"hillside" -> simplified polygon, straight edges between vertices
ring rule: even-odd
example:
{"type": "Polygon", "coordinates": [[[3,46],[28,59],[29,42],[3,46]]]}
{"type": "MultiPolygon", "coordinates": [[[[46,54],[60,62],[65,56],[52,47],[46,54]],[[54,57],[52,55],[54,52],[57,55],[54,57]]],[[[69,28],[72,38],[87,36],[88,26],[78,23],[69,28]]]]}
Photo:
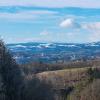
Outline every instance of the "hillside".
{"type": "Polygon", "coordinates": [[[95,67],[91,68],[87,67],[89,68],[81,68],[67,69],[65,70],[51,71],[39,73],[37,74],[37,78],[38,76],[40,80],[43,80],[53,85],[53,89],[56,91],[54,92],[59,96],[55,98],[62,98],[61,100],[89,100],[99,100],[100,98],[100,96],[98,91],[100,91],[100,89],[97,84],[99,84],[100,82],[100,67],[96,68],[95,67]],[[91,96],[87,95],[90,94],[91,96]],[[93,96],[94,98],[94,99],[92,98],[93,96]],[[62,93],[63,90],[63,95],[62,93]],[[98,95],[97,97],[95,96],[98,95]],[[92,89],[92,93],[91,91],[92,89]],[[69,89],[71,90],[68,90],[69,89]],[[64,92],[65,91],[67,92],[64,92]]]}
{"type": "Polygon", "coordinates": [[[60,87],[65,88],[67,86],[73,85],[74,84],[87,77],[88,77],[87,74],[87,72],[88,68],[75,68],[73,69],[69,69],[54,71],[50,71],[39,73],[36,75],[41,79],[48,81],[46,82],[51,82],[54,86],[58,86],[59,89],[60,87]]]}
{"type": "Polygon", "coordinates": [[[31,43],[24,43],[12,44],[8,44],[7,46],[11,52],[11,53],[19,64],[32,62],[36,62],[51,63],[64,63],[77,60],[87,60],[96,59],[100,59],[100,42],[88,43],[79,44],[77,43],[38,43],[33,42],[31,43]]]}

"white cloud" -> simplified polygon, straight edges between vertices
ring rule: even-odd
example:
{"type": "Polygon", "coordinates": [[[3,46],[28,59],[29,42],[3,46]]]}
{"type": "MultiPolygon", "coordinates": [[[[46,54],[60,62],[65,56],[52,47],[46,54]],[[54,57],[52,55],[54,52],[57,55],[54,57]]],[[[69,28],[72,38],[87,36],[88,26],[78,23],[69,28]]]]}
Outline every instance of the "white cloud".
{"type": "Polygon", "coordinates": [[[76,29],[81,27],[82,26],[73,19],[70,18],[68,19],[63,20],[60,24],[60,27],[65,28],[76,28],[76,29]]]}
{"type": "Polygon", "coordinates": [[[100,41],[100,31],[96,31],[98,32],[92,33],[90,34],[88,38],[89,42],[93,42],[100,41]]]}
{"type": "Polygon", "coordinates": [[[83,0],[85,1],[81,0],[41,0],[43,1],[39,0],[0,0],[0,6],[10,6],[14,5],[12,6],[17,5],[31,6],[35,6],[50,7],[69,7],[67,6],[76,7],[80,7],[95,8],[100,8],[100,0],[83,0]]]}
{"type": "Polygon", "coordinates": [[[0,11],[0,19],[14,20],[16,21],[17,19],[17,21],[20,20],[18,21],[22,20],[26,21],[26,20],[30,21],[28,20],[33,20],[37,18],[41,17],[41,15],[49,15],[47,16],[52,15],[53,15],[57,13],[58,12],[48,11],[44,11],[46,10],[38,11],[40,10],[36,11],[22,11],[14,13],[8,13],[10,12],[1,13],[0,11]]]}
{"type": "Polygon", "coordinates": [[[60,23],[61,28],[62,27],[72,27],[73,25],[73,20],[71,19],[67,19],[63,21],[60,23]]]}
{"type": "Polygon", "coordinates": [[[67,33],[66,36],[68,38],[70,38],[74,40],[78,38],[79,37],[81,37],[81,33],[79,32],[83,31],[87,33],[87,41],[90,42],[100,41],[100,22],[84,22],[86,23],[80,22],[79,23],[75,20],[70,18],[68,19],[67,19],[63,21],[60,23],[60,27],[65,28],[66,28],[70,29],[71,27],[70,33],[67,33]],[[73,29],[79,29],[77,32],[77,30],[73,32],[73,29]]]}
{"type": "Polygon", "coordinates": [[[16,19],[31,19],[32,17],[32,20],[35,16],[31,14],[33,13],[25,12],[20,12],[18,13],[0,13],[0,18],[5,19],[13,19],[11,20],[16,19]]]}
{"type": "Polygon", "coordinates": [[[45,36],[49,35],[49,32],[48,31],[44,31],[40,33],[41,36],[45,36]]]}
{"type": "Polygon", "coordinates": [[[88,39],[90,42],[100,41],[100,22],[91,22],[93,23],[88,23],[83,25],[83,29],[88,30],[86,31],[90,32],[90,36],[89,34],[88,39]]]}
{"type": "Polygon", "coordinates": [[[91,31],[95,31],[100,30],[100,22],[93,22],[91,23],[83,24],[83,28],[91,31]]]}

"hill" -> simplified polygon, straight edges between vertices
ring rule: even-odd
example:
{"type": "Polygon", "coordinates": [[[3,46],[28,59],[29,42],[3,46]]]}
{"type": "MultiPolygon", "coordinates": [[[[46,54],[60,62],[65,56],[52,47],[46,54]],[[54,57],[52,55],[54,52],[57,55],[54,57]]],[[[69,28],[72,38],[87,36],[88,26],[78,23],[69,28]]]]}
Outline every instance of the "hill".
{"type": "MultiPolygon", "coordinates": [[[[62,98],[61,100],[89,100],[99,100],[100,98],[99,92],[97,91],[100,91],[100,88],[98,86],[100,82],[100,67],[96,68],[95,67],[91,68],[87,67],[88,68],[78,68],[62,70],[55,71],[51,71],[39,73],[37,74],[37,78],[38,76],[40,80],[43,80],[53,85],[53,90],[54,88],[56,95],[57,93],[57,97],[55,98],[62,98]]],[[[61,99],[56,99],[59,100],[61,99]]]]}
{"type": "Polygon", "coordinates": [[[37,43],[31,42],[33,43],[26,43],[12,44],[8,44],[7,46],[11,52],[11,53],[19,64],[32,62],[36,62],[51,63],[64,63],[77,60],[87,60],[96,59],[100,59],[100,42],[88,43],[79,44],[77,43],[37,43]]]}

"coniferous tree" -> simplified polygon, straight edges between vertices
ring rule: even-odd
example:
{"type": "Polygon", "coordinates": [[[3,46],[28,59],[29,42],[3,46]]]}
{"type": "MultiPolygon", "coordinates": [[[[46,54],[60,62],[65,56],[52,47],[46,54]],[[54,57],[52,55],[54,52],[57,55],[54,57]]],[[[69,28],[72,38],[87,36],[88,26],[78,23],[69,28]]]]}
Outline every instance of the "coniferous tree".
{"type": "Polygon", "coordinates": [[[0,40],[0,74],[2,82],[2,86],[1,87],[3,91],[2,91],[5,97],[5,100],[20,100],[21,98],[21,90],[23,86],[23,79],[20,68],[18,66],[15,61],[12,57],[9,52],[6,48],[3,42],[0,40]]]}

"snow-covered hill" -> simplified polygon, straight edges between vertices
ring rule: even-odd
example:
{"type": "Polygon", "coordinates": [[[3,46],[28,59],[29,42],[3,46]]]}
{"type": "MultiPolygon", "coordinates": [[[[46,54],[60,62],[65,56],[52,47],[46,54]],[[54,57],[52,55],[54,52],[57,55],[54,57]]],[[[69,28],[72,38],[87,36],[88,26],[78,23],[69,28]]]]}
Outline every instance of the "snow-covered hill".
{"type": "Polygon", "coordinates": [[[7,45],[8,49],[9,49],[16,60],[20,63],[25,63],[33,61],[41,62],[40,61],[47,63],[64,62],[75,60],[84,59],[82,58],[87,59],[92,59],[99,58],[100,56],[100,42],[88,43],[81,44],[75,43],[37,43],[31,42],[33,43],[25,43],[13,44],[9,44],[7,45]]]}

